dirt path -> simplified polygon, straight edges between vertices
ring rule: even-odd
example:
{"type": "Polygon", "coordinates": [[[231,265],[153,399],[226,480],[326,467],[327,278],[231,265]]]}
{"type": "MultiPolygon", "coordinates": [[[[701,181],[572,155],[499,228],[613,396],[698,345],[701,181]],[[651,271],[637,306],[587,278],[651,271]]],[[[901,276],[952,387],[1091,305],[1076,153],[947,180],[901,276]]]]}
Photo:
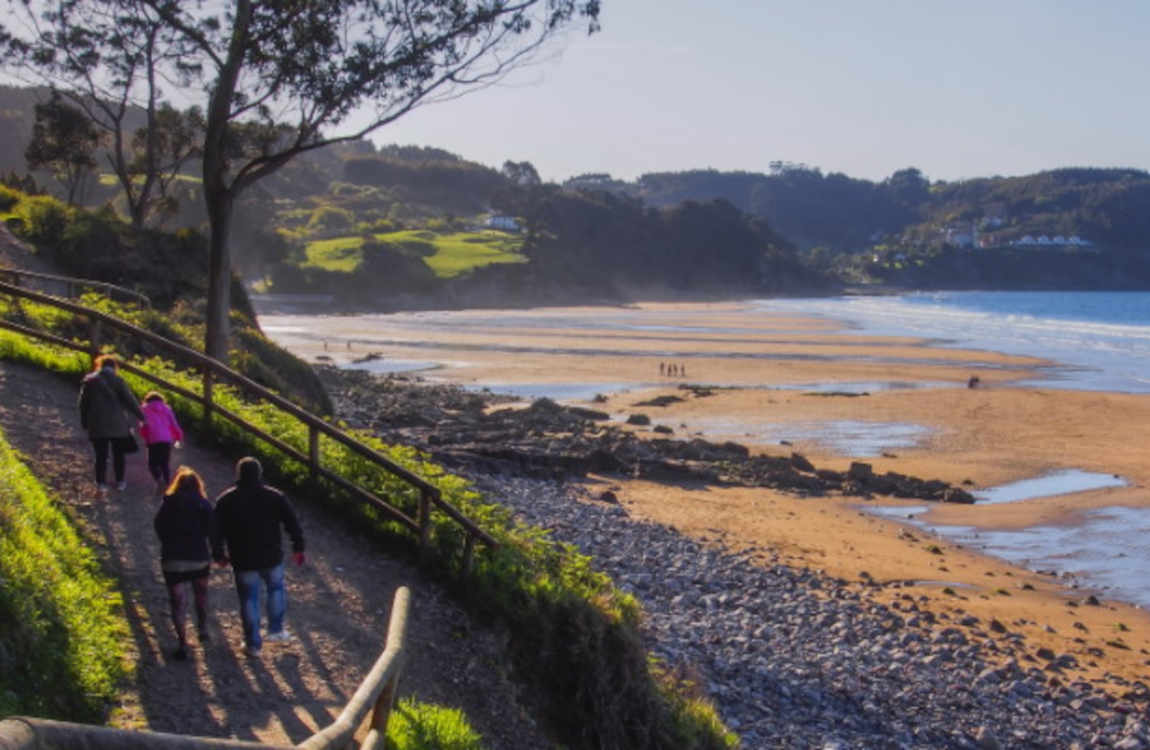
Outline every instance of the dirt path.
{"type": "MultiPolygon", "coordinates": [[[[400,694],[462,709],[491,748],[541,748],[549,745],[524,711],[515,687],[505,675],[504,639],[496,631],[477,625],[411,565],[387,558],[309,502],[295,500],[308,545],[309,563],[288,569],[288,627],[296,638],[289,644],[266,644],[262,656],[252,659],[243,655],[241,631],[230,570],[213,569],[210,587],[211,643],[199,644],[189,623],[190,660],[178,663],[169,657],[175,645],[152,522],[156,506],[142,453],[128,457],[128,489],[103,500],[94,497],[90,448],[75,412],[76,385],[28,367],[0,361],[0,426],[34,471],[86,525],[110,572],[121,582],[137,666],[136,681],[127,687],[112,721],[115,725],[185,734],[297,744],[337,715],[382,649],[393,592],[400,584],[411,587],[413,607],[408,636],[410,651],[400,694]]],[[[190,464],[202,474],[213,497],[231,483],[234,459],[192,439],[173,456],[173,465],[190,464]]]]}

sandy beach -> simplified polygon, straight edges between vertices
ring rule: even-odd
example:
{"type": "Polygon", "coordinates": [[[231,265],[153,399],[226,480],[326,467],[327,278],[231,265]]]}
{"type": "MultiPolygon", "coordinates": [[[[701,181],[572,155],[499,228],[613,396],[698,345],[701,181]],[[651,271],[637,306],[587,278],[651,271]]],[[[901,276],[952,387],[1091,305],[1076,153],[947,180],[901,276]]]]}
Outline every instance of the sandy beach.
{"type": "MultiPolygon", "coordinates": [[[[916,521],[991,531],[1044,526],[1074,528],[1090,510],[1115,507],[1150,508],[1150,469],[1143,458],[1150,439],[1150,396],[1014,386],[1051,363],[1032,358],[937,347],[916,339],[855,335],[828,320],[748,312],[740,303],[690,305],[655,304],[632,307],[334,317],[271,315],[260,317],[270,336],[311,362],[323,357],[342,364],[375,353],[375,365],[439,363],[419,373],[429,380],[490,387],[545,383],[602,387],[608,399],[594,406],[621,418],[640,411],[681,438],[732,440],[773,456],[801,452],[818,467],[845,471],[853,461],[866,461],[876,470],[940,479],[976,490],[1068,469],[1121,477],[1125,486],[997,504],[936,505],[916,521]],[[857,455],[830,437],[846,424],[883,446],[872,455],[857,455]],[[634,405],[661,394],[684,399],[661,407],[634,405]],[[715,385],[708,396],[678,388],[681,383],[715,385]],[[680,365],[683,376],[660,374],[660,363],[680,365]],[[977,388],[966,388],[972,374],[980,378],[977,388]]],[[[906,582],[901,587],[875,587],[874,598],[888,603],[908,597],[953,621],[969,614],[1026,635],[1028,647],[1075,655],[1081,667],[1059,677],[1099,680],[1107,673],[1150,683],[1150,616],[1141,608],[1110,600],[1102,590],[1095,606],[1073,578],[1040,574],[933,536],[921,528],[865,512],[865,506],[906,504],[892,498],[827,497],[808,498],[762,489],[670,485],[638,480],[589,478],[591,489],[613,488],[632,516],[658,521],[705,541],[855,581],[906,582]]]]}

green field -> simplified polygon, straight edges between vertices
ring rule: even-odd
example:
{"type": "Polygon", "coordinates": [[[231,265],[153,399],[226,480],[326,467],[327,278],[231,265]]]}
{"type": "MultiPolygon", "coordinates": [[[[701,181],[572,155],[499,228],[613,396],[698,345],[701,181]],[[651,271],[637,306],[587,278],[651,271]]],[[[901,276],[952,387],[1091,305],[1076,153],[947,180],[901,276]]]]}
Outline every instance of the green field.
{"type": "MultiPolygon", "coordinates": [[[[438,234],[425,230],[405,230],[373,235],[376,240],[389,243],[424,256],[423,260],[439,278],[452,278],[476,268],[496,263],[525,263],[528,259],[520,253],[523,241],[520,236],[492,230],[438,234]]],[[[352,272],[358,267],[362,259],[361,249],[364,241],[363,237],[340,237],[314,241],[306,245],[306,265],[332,271],[352,272]]]]}
{"type": "MultiPolygon", "coordinates": [[[[112,173],[100,173],[98,182],[101,186],[108,187],[118,187],[120,183],[118,177],[112,173]]],[[[177,174],[174,178],[174,182],[182,182],[194,184],[200,184],[202,179],[193,175],[181,174],[177,174]]],[[[144,175],[137,175],[134,181],[138,183],[142,183],[144,179],[144,175]]]]}

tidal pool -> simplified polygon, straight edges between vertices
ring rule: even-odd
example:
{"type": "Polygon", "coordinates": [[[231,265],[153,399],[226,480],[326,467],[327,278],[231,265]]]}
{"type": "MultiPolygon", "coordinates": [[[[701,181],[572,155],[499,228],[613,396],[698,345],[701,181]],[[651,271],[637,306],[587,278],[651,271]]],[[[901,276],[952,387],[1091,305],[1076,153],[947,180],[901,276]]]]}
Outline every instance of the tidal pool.
{"type": "Polygon", "coordinates": [[[1113,487],[1125,486],[1129,483],[1123,478],[1110,474],[1088,472],[1076,469],[1071,469],[1047,475],[1018,481],[978,491],[972,493],[980,504],[998,504],[1113,487]]]}
{"type": "Polygon", "coordinates": [[[579,401],[592,400],[597,394],[607,395],[648,386],[637,383],[474,383],[462,385],[466,390],[474,392],[488,391],[499,394],[510,395],[526,399],[548,398],[558,401],[579,401]]]}
{"type": "Polygon", "coordinates": [[[431,361],[383,358],[378,358],[356,362],[352,362],[340,365],[343,369],[367,371],[376,374],[390,374],[421,371],[436,369],[442,366],[440,363],[431,361]]]}
{"type": "Polygon", "coordinates": [[[725,418],[693,420],[687,423],[688,431],[706,438],[755,442],[761,444],[807,441],[818,443],[841,455],[851,457],[867,457],[878,456],[889,450],[913,447],[930,433],[930,427],[909,423],[840,420],[811,422],[774,423],[725,418]]]}
{"type": "MultiPolygon", "coordinates": [[[[877,506],[869,505],[858,506],[870,514],[910,524],[932,534],[1032,570],[1052,570],[1060,574],[1069,574],[1084,587],[1105,592],[1108,597],[1150,608],[1150,577],[1145,574],[1150,562],[1150,509],[1113,506],[1086,511],[1070,524],[1036,526],[1014,530],[986,530],[971,526],[931,524],[920,519],[931,506],[877,506]]],[[[1126,484],[1125,480],[1109,475],[1070,470],[1056,474],[1004,485],[975,493],[981,503],[999,503],[1044,497],[1126,484]]]]}

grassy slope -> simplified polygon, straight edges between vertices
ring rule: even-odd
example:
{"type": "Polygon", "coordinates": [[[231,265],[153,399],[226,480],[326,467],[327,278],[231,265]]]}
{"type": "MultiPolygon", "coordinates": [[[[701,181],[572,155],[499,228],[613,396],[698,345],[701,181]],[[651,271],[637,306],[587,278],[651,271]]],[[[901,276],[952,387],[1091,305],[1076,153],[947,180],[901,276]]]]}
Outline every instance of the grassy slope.
{"type": "Polygon", "coordinates": [[[121,609],[121,599],[112,582],[100,572],[94,556],[58,506],[0,433],[0,716],[19,713],[77,721],[100,721],[120,679],[126,674],[126,637],[128,626],[121,609]]]}
{"type": "MultiPolygon", "coordinates": [[[[523,263],[528,261],[519,251],[523,240],[518,236],[491,230],[438,234],[422,230],[405,230],[373,235],[376,240],[400,245],[413,242],[424,242],[433,246],[435,253],[424,258],[424,262],[441,278],[452,278],[475,268],[497,263],[523,263]]],[[[362,259],[361,249],[364,241],[363,237],[346,236],[310,242],[306,247],[307,265],[331,271],[351,272],[357,269],[362,259]]]]}

